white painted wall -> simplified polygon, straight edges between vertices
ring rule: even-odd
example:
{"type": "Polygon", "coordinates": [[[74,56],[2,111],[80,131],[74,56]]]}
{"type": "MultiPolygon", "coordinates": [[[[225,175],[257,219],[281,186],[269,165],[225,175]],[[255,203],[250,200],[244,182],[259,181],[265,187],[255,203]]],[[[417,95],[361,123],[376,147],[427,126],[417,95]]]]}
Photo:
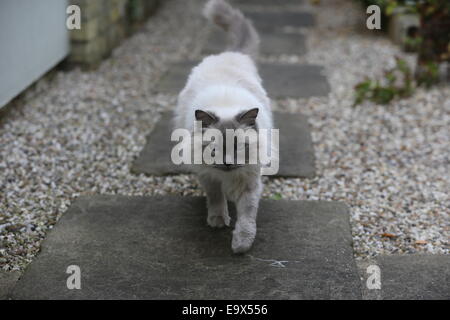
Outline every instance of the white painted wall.
{"type": "Polygon", "coordinates": [[[66,17],[67,0],[0,0],[0,108],[2,107],[65,57],[69,51],[69,35],[65,25],[66,17]]]}

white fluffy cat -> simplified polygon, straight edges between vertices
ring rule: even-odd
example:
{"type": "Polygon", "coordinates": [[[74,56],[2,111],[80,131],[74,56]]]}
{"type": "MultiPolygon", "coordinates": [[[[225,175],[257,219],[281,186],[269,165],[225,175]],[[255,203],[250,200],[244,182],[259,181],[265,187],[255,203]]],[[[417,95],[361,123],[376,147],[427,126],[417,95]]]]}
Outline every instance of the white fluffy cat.
{"type": "MultiPolygon", "coordinates": [[[[207,19],[217,24],[227,32],[229,43],[227,51],[221,54],[208,56],[192,70],[186,85],[179,95],[174,119],[176,128],[184,128],[194,132],[194,121],[201,121],[203,126],[220,130],[241,128],[272,129],[273,125],[270,103],[253,59],[258,52],[259,37],[251,22],[245,18],[241,12],[222,0],[209,0],[204,8],[204,14],[207,19]]],[[[256,221],[258,206],[263,186],[261,180],[261,164],[251,164],[237,165],[233,164],[213,165],[194,165],[194,169],[207,195],[208,216],[207,223],[212,227],[230,226],[230,218],[228,214],[227,200],[232,201],[236,204],[237,218],[232,240],[232,249],[236,254],[250,250],[256,234],[256,221]]]]}

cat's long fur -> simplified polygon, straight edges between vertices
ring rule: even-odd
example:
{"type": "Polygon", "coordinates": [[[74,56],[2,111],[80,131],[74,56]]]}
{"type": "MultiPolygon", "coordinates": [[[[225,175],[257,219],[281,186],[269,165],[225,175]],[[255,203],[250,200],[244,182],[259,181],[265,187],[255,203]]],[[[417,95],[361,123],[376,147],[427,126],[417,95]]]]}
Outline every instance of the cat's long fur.
{"type": "MultiPolygon", "coordinates": [[[[174,120],[176,128],[185,128],[193,132],[196,110],[200,109],[214,114],[222,122],[235,121],[236,116],[249,109],[257,107],[256,128],[261,129],[269,129],[273,128],[270,103],[252,57],[257,54],[259,43],[258,35],[251,22],[238,10],[233,8],[223,0],[210,0],[203,9],[205,17],[225,29],[229,35],[230,43],[228,47],[230,51],[215,55],[208,56],[192,70],[186,85],[179,95],[176,109],[174,115],[174,120]]],[[[193,166],[208,197],[208,224],[213,227],[220,227],[230,224],[230,219],[228,215],[227,200],[235,201],[237,210],[237,220],[233,233],[232,248],[235,253],[247,251],[251,246],[256,234],[256,216],[262,188],[261,177],[261,166],[257,165],[246,165],[230,171],[225,171],[206,165],[197,165],[193,166]]]]}

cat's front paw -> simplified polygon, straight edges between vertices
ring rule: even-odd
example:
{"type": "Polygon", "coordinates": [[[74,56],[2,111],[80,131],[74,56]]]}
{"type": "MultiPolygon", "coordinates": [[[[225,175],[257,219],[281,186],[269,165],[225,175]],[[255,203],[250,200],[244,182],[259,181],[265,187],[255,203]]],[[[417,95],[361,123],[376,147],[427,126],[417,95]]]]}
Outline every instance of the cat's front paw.
{"type": "Polygon", "coordinates": [[[245,230],[237,227],[234,231],[233,233],[232,242],[232,249],[234,253],[243,253],[249,250],[251,247],[254,241],[256,233],[256,228],[255,226],[255,230],[245,230]]]}
{"type": "Polygon", "coordinates": [[[217,216],[208,216],[207,221],[208,225],[214,228],[221,228],[225,226],[226,225],[228,225],[230,224],[226,224],[222,216],[219,216],[215,215],[217,216]]]}
{"type": "Polygon", "coordinates": [[[228,213],[228,211],[226,211],[226,212],[222,214],[222,216],[224,223],[226,226],[230,226],[231,219],[228,213]]]}
{"type": "Polygon", "coordinates": [[[209,226],[216,228],[220,228],[226,226],[230,226],[230,219],[227,208],[225,207],[226,208],[221,208],[217,210],[209,209],[208,212],[207,222],[209,226]]]}

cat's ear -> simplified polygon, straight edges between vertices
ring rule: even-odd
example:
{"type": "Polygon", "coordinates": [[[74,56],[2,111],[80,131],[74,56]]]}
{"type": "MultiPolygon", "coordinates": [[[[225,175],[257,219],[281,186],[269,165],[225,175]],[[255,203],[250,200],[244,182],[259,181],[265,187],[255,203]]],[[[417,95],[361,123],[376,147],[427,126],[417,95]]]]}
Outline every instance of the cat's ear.
{"type": "Polygon", "coordinates": [[[256,122],[256,120],[259,110],[258,108],[253,108],[238,115],[237,119],[239,123],[244,124],[250,126],[254,126],[256,122]]]}
{"type": "Polygon", "coordinates": [[[195,110],[195,117],[197,121],[201,121],[203,126],[209,126],[214,123],[217,122],[217,119],[215,115],[211,113],[206,112],[201,110],[195,110]]]}

